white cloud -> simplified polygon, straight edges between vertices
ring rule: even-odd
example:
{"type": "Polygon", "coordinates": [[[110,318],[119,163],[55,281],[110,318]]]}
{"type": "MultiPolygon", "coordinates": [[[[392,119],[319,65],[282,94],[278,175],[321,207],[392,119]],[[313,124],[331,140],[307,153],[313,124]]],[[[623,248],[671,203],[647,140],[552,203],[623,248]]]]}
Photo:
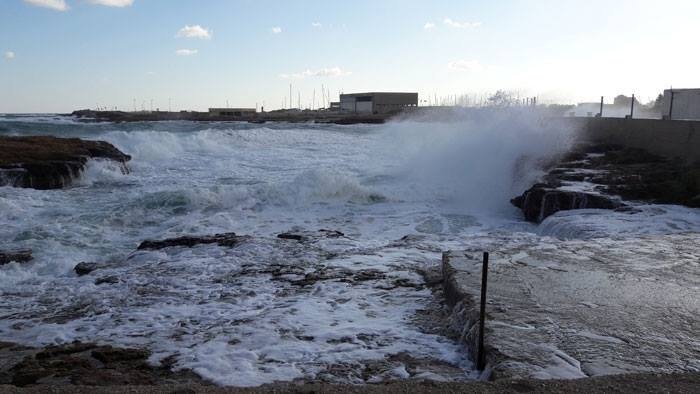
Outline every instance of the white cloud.
{"type": "Polygon", "coordinates": [[[274,34],[278,34],[282,32],[282,28],[278,26],[276,26],[271,28],[271,32],[274,34]]]}
{"type": "Polygon", "coordinates": [[[180,29],[176,35],[176,37],[192,38],[207,39],[211,39],[213,32],[206,28],[204,28],[199,25],[195,25],[191,26],[187,25],[180,29]]]}
{"type": "Polygon", "coordinates": [[[14,52],[10,51],[6,51],[4,57],[9,60],[15,59],[16,56],[14,52]]]}
{"type": "Polygon", "coordinates": [[[455,21],[450,18],[446,17],[445,19],[444,17],[443,23],[448,26],[456,28],[475,28],[481,26],[481,22],[459,22],[455,21]]]}
{"type": "Polygon", "coordinates": [[[279,77],[283,79],[288,79],[292,78],[297,79],[302,79],[308,77],[340,77],[350,75],[353,73],[343,70],[339,67],[333,67],[331,68],[325,68],[314,71],[308,69],[304,71],[298,73],[284,74],[280,74],[279,77]]]}
{"type": "Polygon", "coordinates": [[[431,29],[435,28],[435,24],[431,22],[426,22],[424,26],[424,29],[428,30],[431,29]]]}
{"type": "Polygon", "coordinates": [[[179,49],[175,51],[175,54],[179,56],[189,56],[196,55],[198,52],[198,50],[194,49],[179,49]]]}
{"type": "Polygon", "coordinates": [[[469,71],[474,72],[483,70],[483,66],[476,60],[457,60],[448,63],[448,68],[452,70],[459,71],[469,71]]]}
{"type": "Polygon", "coordinates": [[[315,22],[311,23],[311,26],[315,28],[319,28],[323,26],[322,25],[320,22],[315,22]]]}
{"type": "Polygon", "coordinates": [[[60,11],[65,11],[69,8],[64,0],[24,0],[25,3],[36,6],[48,8],[60,11]]]}
{"type": "Polygon", "coordinates": [[[87,0],[92,4],[101,5],[111,7],[125,7],[130,6],[133,4],[134,0],[87,0]]]}

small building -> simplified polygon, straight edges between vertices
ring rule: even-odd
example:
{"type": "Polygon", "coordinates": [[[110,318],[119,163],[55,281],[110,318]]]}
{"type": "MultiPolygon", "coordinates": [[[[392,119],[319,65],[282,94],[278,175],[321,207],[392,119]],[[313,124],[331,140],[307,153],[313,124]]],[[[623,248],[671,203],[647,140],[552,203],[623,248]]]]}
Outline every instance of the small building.
{"type": "Polygon", "coordinates": [[[241,117],[255,115],[257,110],[254,108],[209,108],[209,115],[213,117],[241,117]]]}
{"type": "Polygon", "coordinates": [[[418,93],[379,92],[371,92],[367,93],[340,94],[340,110],[344,112],[348,112],[366,114],[382,114],[398,112],[408,107],[418,107],[418,93]]]}
{"type": "Polygon", "coordinates": [[[670,89],[664,90],[662,105],[662,116],[667,119],[690,120],[700,120],[700,88],[694,88],[692,89],[670,89]]]}
{"type": "Polygon", "coordinates": [[[340,106],[340,102],[338,101],[334,102],[330,102],[329,109],[333,111],[339,111],[341,107],[340,106]]]}

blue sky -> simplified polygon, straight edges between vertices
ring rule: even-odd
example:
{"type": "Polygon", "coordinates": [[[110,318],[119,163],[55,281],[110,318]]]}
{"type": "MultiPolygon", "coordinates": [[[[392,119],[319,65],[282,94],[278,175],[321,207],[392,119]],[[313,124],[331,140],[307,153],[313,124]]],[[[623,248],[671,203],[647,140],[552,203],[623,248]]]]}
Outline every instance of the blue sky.
{"type": "Polygon", "coordinates": [[[169,100],[173,109],[205,109],[211,106],[262,106],[272,110],[283,106],[291,83],[295,105],[300,94],[303,108],[310,106],[315,88],[317,106],[321,100],[321,86],[327,87],[334,101],[340,91],[418,91],[422,99],[469,93],[477,98],[501,88],[517,91],[523,96],[539,96],[541,102],[597,101],[600,97],[636,93],[644,102],[668,87],[700,87],[700,56],[698,49],[700,1],[513,0],[509,1],[327,1],[141,0],[2,0],[0,4],[0,112],[61,112],[103,106],[130,110],[137,107],[168,109],[169,100]]]}

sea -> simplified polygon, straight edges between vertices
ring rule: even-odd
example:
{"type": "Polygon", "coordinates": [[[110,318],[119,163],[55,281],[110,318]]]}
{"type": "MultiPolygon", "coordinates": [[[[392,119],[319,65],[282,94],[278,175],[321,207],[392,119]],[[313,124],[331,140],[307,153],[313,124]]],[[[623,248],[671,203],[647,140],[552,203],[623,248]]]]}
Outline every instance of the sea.
{"type": "Polygon", "coordinates": [[[675,206],[636,204],[636,214],[594,210],[560,212],[538,225],[526,222],[509,200],[537,181],[545,167],[573,145],[576,131],[550,127],[538,113],[517,111],[493,115],[456,114],[444,119],[437,116],[398,119],[382,125],[337,125],[306,123],[166,122],[122,123],[88,122],[62,115],[0,115],[0,136],[49,135],[107,141],[132,157],[127,174],[116,163],[92,159],[73,186],[56,191],[0,187],[0,250],[32,249],[33,262],[0,266],[0,341],[39,346],[80,341],[149,349],[154,366],[166,358],[175,359],[174,369],[190,369],[214,384],[236,386],[320,379],[348,384],[410,378],[460,380],[476,378],[466,345],[441,328],[440,316],[449,314],[438,289],[427,284],[424,272],[439,272],[442,251],[478,246],[484,238],[532,241],[533,237],[590,240],[700,231],[698,211],[675,206]],[[232,232],[250,237],[235,247],[208,245],[137,251],[141,241],[232,232]],[[73,269],[80,262],[98,262],[102,268],[80,277],[73,269]],[[407,358],[417,360],[412,367],[399,361],[368,371],[368,365],[407,358]],[[302,241],[277,237],[282,232],[303,235],[302,241]],[[112,278],[105,283],[95,284],[98,278],[112,278]]]}

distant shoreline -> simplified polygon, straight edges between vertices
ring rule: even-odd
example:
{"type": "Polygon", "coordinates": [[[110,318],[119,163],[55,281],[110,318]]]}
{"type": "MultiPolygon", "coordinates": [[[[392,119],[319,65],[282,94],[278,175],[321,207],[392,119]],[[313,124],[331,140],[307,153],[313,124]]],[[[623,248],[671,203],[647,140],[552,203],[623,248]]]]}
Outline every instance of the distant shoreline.
{"type": "Polygon", "coordinates": [[[285,111],[259,112],[252,115],[230,116],[219,116],[213,115],[208,112],[186,111],[177,112],[155,111],[132,112],[118,111],[108,111],[78,110],[66,115],[73,116],[85,121],[134,122],[159,121],[188,121],[219,122],[223,121],[255,123],[278,122],[304,123],[308,122],[332,124],[381,124],[398,114],[353,114],[334,112],[303,110],[305,111],[285,111]]]}

